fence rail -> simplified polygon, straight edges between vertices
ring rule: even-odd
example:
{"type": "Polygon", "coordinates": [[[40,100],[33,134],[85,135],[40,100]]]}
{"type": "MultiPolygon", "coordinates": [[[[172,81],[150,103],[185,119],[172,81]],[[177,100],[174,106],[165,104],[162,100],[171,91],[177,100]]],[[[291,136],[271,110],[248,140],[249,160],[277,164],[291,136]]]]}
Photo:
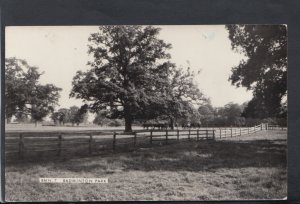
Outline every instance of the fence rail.
{"type": "MultiPolygon", "coordinates": [[[[6,133],[5,142],[5,154],[17,154],[20,159],[22,159],[27,155],[34,152],[56,152],[56,156],[61,156],[66,151],[72,151],[70,150],[81,148],[80,151],[91,155],[96,152],[104,150],[111,150],[115,151],[120,148],[124,147],[129,148],[135,148],[142,144],[152,145],[156,143],[163,144],[167,144],[172,141],[187,140],[194,140],[198,141],[203,140],[213,140],[221,138],[235,137],[254,133],[261,130],[274,129],[275,127],[265,124],[261,124],[253,127],[229,128],[194,129],[170,130],[143,130],[129,133],[96,131],[78,132],[18,132],[10,132],[6,133]]],[[[284,129],[280,127],[279,129],[284,129]]]]}
{"type": "Polygon", "coordinates": [[[226,128],[221,128],[217,129],[216,133],[218,138],[223,138],[234,137],[246,135],[252,134],[259,131],[263,130],[267,130],[267,125],[265,124],[261,124],[253,127],[246,127],[232,128],[234,127],[226,128]]]}
{"type": "Polygon", "coordinates": [[[268,129],[271,130],[287,130],[287,127],[280,126],[278,125],[268,125],[268,129]]]}

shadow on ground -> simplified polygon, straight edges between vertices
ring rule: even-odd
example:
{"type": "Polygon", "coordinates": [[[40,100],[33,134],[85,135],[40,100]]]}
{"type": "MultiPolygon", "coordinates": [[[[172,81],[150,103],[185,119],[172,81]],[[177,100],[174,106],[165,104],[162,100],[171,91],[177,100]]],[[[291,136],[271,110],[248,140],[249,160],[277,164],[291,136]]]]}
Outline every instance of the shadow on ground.
{"type": "Polygon", "coordinates": [[[80,171],[85,172],[102,171],[106,173],[114,173],[115,170],[120,169],[123,171],[137,170],[144,171],[178,171],[182,170],[187,171],[193,171],[212,170],[222,168],[235,168],[258,167],[286,167],[287,163],[287,155],[286,157],[287,145],[285,139],[277,139],[275,140],[254,140],[238,141],[230,140],[208,141],[183,141],[179,143],[175,142],[173,144],[163,145],[148,146],[130,151],[122,150],[113,153],[110,151],[101,153],[101,154],[88,157],[78,157],[74,158],[70,157],[58,158],[54,157],[47,160],[39,161],[30,161],[26,160],[8,163],[8,165],[19,166],[23,168],[34,163],[42,164],[53,163],[54,170],[64,170],[76,172],[80,171]]]}

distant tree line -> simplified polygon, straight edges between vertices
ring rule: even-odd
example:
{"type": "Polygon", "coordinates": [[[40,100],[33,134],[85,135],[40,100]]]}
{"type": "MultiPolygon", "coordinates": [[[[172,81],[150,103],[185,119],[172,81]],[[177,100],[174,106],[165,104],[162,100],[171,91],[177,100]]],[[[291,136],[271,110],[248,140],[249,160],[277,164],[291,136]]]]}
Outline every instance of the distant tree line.
{"type": "Polygon", "coordinates": [[[59,109],[56,111],[52,113],[51,118],[53,120],[54,124],[64,125],[67,123],[71,123],[73,127],[76,123],[77,127],[80,123],[86,123],[88,118],[88,113],[84,106],[80,107],[80,108],[76,106],[71,106],[69,109],[65,108],[59,109]]]}
{"type": "Polygon", "coordinates": [[[257,125],[261,123],[267,123],[276,125],[287,126],[287,121],[285,118],[275,117],[267,117],[263,118],[253,117],[249,117],[247,114],[247,109],[249,102],[246,102],[242,104],[233,103],[231,102],[227,104],[222,107],[213,107],[210,102],[201,106],[200,106],[198,110],[200,115],[200,119],[202,126],[214,127],[219,127],[242,126],[252,126],[257,125]]]}

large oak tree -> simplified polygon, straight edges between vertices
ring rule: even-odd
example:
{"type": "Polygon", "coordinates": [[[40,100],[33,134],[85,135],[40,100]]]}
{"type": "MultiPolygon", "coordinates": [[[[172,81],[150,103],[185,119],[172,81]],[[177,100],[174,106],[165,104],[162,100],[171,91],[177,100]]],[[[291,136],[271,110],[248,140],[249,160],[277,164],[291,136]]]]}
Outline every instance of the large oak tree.
{"type": "Polygon", "coordinates": [[[15,58],[9,58],[5,60],[5,112],[7,121],[9,122],[12,116],[26,115],[30,115],[32,120],[36,122],[42,120],[49,112],[53,111],[54,107],[57,103],[59,98],[59,92],[61,89],[52,84],[48,84],[44,85],[40,84],[39,79],[42,74],[38,71],[38,67],[28,65],[28,63],[24,60],[19,59],[15,58]]]}
{"type": "Polygon", "coordinates": [[[286,96],[287,92],[287,27],[284,25],[227,25],[226,27],[229,32],[229,38],[231,41],[232,49],[245,55],[247,59],[240,62],[240,64],[232,69],[232,75],[229,77],[233,85],[246,87],[248,89],[253,91],[253,99],[249,102],[248,106],[245,110],[245,116],[262,118],[271,117],[279,117],[287,114],[281,113],[286,111],[283,100],[286,96]]]}
{"type": "Polygon", "coordinates": [[[89,105],[89,109],[93,112],[98,112],[106,109],[107,117],[114,118],[125,118],[125,131],[132,131],[132,122],[136,119],[140,117],[146,112],[152,112],[146,108],[158,106],[164,103],[162,96],[166,94],[166,83],[168,83],[168,75],[169,71],[173,66],[168,60],[171,56],[166,52],[171,46],[158,38],[159,28],[149,26],[145,27],[139,26],[100,26],[98,32],[92,34],[89,38],[89,53],[93,56],[94,60],[89,62],[91,69],[86,72],[78,71],[72,82],[73,86],[70,96],[81,99],[89,105]]]}

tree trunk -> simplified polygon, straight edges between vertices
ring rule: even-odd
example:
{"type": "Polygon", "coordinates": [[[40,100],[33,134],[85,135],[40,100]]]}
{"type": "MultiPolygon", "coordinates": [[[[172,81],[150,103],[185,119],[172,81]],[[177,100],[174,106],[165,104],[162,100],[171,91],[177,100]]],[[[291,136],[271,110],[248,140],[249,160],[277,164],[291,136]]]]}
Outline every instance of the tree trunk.
{"type": "Polygon", "coordinates": [[[7,117],[6,121],[8,125],[11,121],[11,117],[7,117]]]}
{"type": "Polygon", "coordinates": [[[129,117],[125,117],[125,132],[132,132],[132,120],[130,116],[129,117]]]}
{"type": "Polygon", "coordinates": [[[7,124],[11,123],[11,122],[13,115],[14,114],[11,114],[9,110],[8,111],[6,107],[5,111],[5,115],[7,124]]]}
{"type": "Polygon", "coordinates": [[[125,132],[132,132],[132,124],[133,120],[130,106],[129,104],[125,104],[124,107],[124,111],[125,127],[125,132]]]}
{"type": "Polygon", "coordinates": [[[174,121],[175,123],[174,118],[170,118],[170,126],[171,130],[174,130],[174,121]]]}

